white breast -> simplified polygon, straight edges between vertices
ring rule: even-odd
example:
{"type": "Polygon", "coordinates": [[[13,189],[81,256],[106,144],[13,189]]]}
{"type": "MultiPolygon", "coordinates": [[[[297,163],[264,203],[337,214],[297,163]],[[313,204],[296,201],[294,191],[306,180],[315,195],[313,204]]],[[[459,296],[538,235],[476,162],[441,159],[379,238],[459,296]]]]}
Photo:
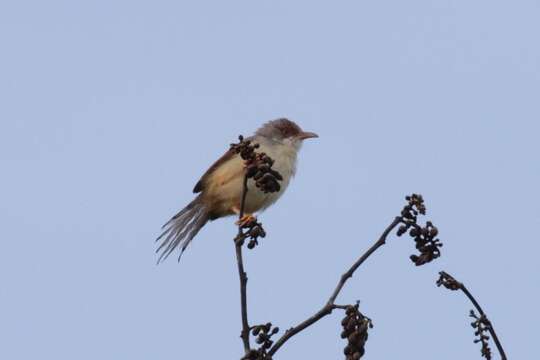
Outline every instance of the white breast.
{"type": "Polygon", "coordinates": [[[281,187],[279,192],[265,194],[261,190],[257,189],[254,180],[249,180],[248,185],[250,190],[246,199],[246,211],[253,212],[263,210],[271,205],[284,193],[296,171],[297,152],[297,148],[290,144],[272,143],[268,139],[258,137],[253,141],[260,144],[260,148],[256,151],[265,153],[274,160],[273,168],[282,175],[283,180],[279,182],[281,187]]]}

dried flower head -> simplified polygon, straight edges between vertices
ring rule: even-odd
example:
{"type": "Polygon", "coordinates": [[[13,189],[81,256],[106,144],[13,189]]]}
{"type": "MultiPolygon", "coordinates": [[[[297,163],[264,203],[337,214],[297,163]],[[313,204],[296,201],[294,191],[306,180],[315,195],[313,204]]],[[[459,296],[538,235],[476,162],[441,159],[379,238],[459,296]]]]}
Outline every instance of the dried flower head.
{"type": "Polygon", "coordinates": [[[263,238],[267,235],[262,225],[262,223],[258,222],[256,218],[252,217],[249,221],[241,223],[239,226],[239,232],[235,239],[235,241],[241,246],[243,245],[245,240],[249,238],[250,240],[247,245],[249,249],[252,249],[259,244],[258,241],[259,238],[263,238]]]}
{"type": "Polygon", "coordinates": [[[340,338],[347,339],[348,343],[344,349],[344,353],[346,357],[346,360],[358,360],[365,354],[365,344],[368,338],[368,329],[373,327],[371,320],[363,315],[359,310],[359,302],[355,305],[350,305],[346,307],[345,313],[345,317],[343,318],[341,323],[343,330],[340,338]]]}
{"type": "Polygon", "coordinates": [[[438,287],[443,286],[450,290],[454,290],[453,291],[457,290],[462,289],[463,285],[463,284],[457,281],[457,280],[447,273],[443,271],[439,272],[440,276],[436,283],[438,287]]]}
{"type": "Polygon", "coordinates": [[[250,329],[251,334],[257,338],[255,340],[258,345],[259,343],[259,348],[250,350],[241,360],[271,360],[271,357],[266,353],[272,346],[274,342],[270,339],[279,332],[279,327],[273,327],[272,323],[268,323],[260,325],[252,326],[250,329]]]}
{"type": "Polygon", "coordinates": [[[490,331],[491,326],[490,322],[484,314],[478,316],[472,309],[469,316],[475,320],[470,325],[475,329],[475,333],[476,339],[473,341],[476,343],[481,343],[481,355],[488,360],[492,360],[492,355],[491,350],[489,346],[489,341],[490,337],[486,334],[490,331]]]}
{"type": "Polygon", "coordinates": [[[243,136],[239,135],[239,143],[235,144],[231,144],[231,149],[238,154],[240,154],[241,158],[245,161],[246,175],[249,178],[253,178],[257,187],[262,191],[266,193],[278,192],[282,186],[278,183],[284,179],[281,174],[272,168],[274,160],[264,153],[257,153],[255,150],[259,148],[259,144],[252,144],[251,140],[246,140],[243,136]]]}
{"type": "Polygon", "coordinates": [[[437,237],[438,233],[438,229],[428,220],[423,228],[418,223],[418,215],[426,215],[426,209],[423,197],[417,193],[406,197],[407,203],[401,212],[402,225],[398,228],[397,235],[400,236],[408,232],[410,236],[414,239],[416,248],[421,253],[418,255],[411,255],[410,259],[418,266],[428,263],[441,256],[440,249],[443,245],[437,237]]]}

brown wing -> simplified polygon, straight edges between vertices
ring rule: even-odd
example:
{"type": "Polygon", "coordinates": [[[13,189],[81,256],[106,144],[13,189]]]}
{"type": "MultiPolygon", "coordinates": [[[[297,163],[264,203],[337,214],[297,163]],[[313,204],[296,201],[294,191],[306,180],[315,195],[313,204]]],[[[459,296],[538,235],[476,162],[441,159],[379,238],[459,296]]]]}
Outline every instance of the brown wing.
{"type": "Polygon", "coordinates": [[[219,167],[224,163],[229,160],[233,158],[236,154],[233,150],[228,150],[225,154],[218,159],[204,174],[200,179],[195,186],[193,190],[194,193],[198,193],[204,190],[204,186],[207,179],[210,174],[211,174],[219,167]]]}

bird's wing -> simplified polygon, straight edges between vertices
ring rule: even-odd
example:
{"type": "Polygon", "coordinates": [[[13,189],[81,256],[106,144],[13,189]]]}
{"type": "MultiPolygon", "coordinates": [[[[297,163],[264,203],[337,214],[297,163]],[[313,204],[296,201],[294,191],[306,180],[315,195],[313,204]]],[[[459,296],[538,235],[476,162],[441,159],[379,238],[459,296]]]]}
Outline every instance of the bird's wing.
{"type": "Polygon", "coordinates": [[[218,168],[223,164],[231,159],[236,155],[238,155],[231,149],[230,149],[215,162],[203,175],[200,179],[195,186],[193,190],[194,193],[198,193],[204,190],[205,185],[206,181],[211,174],[218,168]]]}

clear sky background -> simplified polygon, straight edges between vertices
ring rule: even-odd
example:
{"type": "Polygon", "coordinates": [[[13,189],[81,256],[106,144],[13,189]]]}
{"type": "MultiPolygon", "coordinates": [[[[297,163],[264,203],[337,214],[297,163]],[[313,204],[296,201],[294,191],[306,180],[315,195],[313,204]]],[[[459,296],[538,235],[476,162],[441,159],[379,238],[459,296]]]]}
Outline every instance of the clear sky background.
{"type": "MultiPolygon", "coordinates": [[[[426,198],[429,218],[439,227],[444,245],[442,259],[417,269],[408,258],[415,248],[412,239],[394,237],[359,270],[338,299],[341,304],[362,300],[361,308],[376,323],[368,341],[366,359],[480,359],[468,316],[470,306],[462,295],[435,287],[437,272],[445,269],[466,283],[491,317],[511,359],[532,359],[537,352],[539,313],[540,144],[540,5],[538,1],[131,1],[20,1],[0,3],[0,232],[0,359],[239,359],[241,354],[238,280],[232,240],[236,230],[232,218],[213,222],[203,229],[178,265],[173,258],[157,267],[154,240],[164,222],[193,198],[191,191],[199,177],[239,134],[249,135],[265,121],[285,115],[321,137],[303,147],[297,176],[278,204],[260,216],[269,235],[257,249],[246,254],[251,322],[273,322],[284,330],[318,310],[334,288],[341,273],[370,246],[403,206],[406,193],[419,192],[426,198]]],[[[287,344],[275,359],[340,359],[345,342],[339,338],[341,314],[333,314],[287,344]]]]}

